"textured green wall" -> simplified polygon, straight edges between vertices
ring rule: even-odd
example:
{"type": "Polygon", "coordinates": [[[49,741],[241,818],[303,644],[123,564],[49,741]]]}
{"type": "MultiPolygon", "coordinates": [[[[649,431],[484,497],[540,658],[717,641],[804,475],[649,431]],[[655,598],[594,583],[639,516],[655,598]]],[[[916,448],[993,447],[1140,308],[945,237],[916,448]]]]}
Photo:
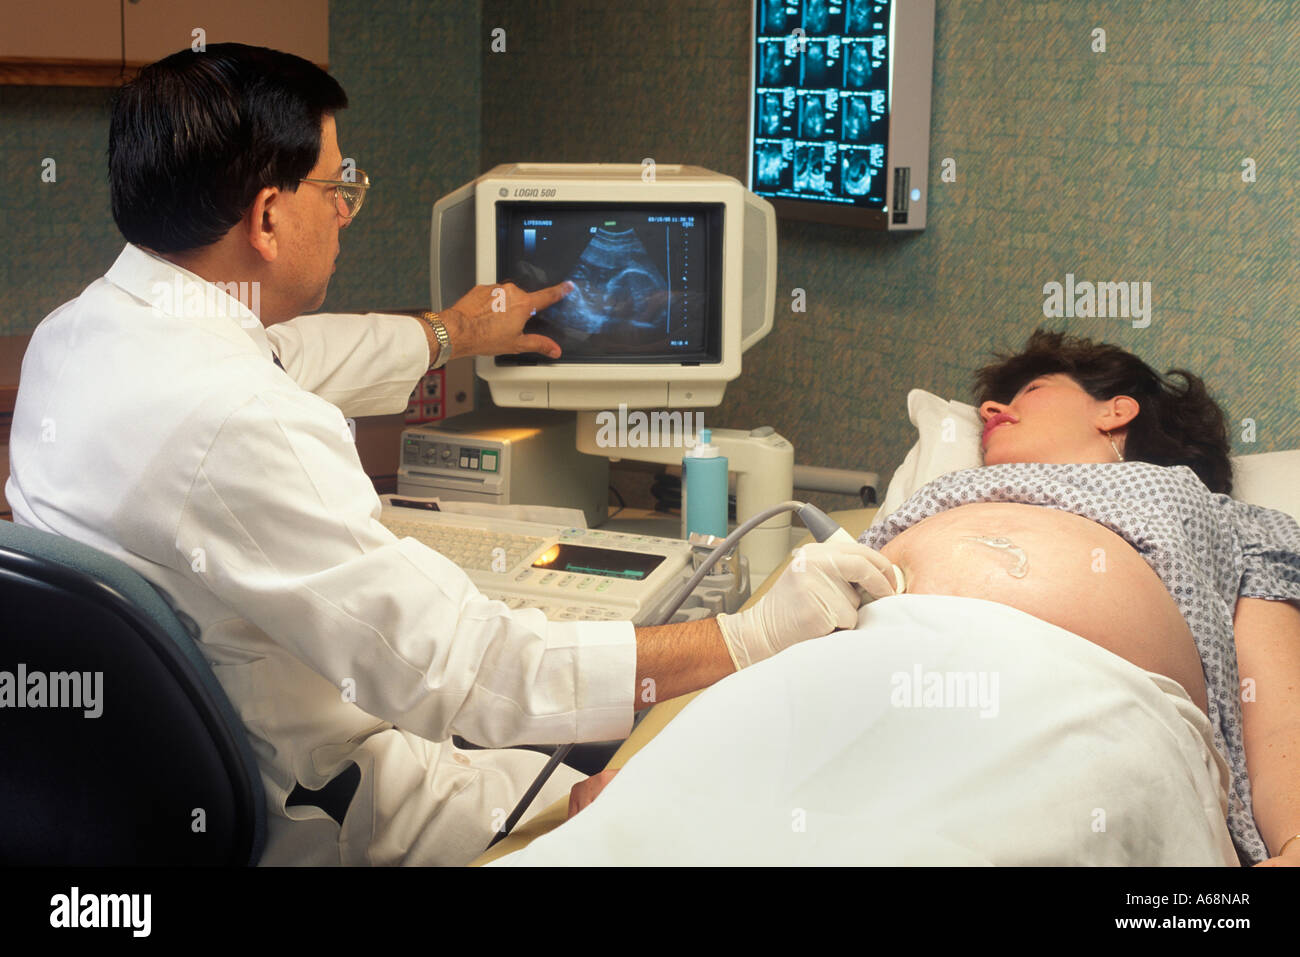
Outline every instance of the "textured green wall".
{"type": "MultiPolygon", "coordinates": [[[[778,316],[772,334],[745,356],[745,373],[706,421],[721,426],[773,425],[795,443],[797,462],[893,472],[914,437],[905,415],[905,395],[912,386],[968,401],[971,369],[992,349],[1018,346],[1039,323],[1123,345],[1161,370],[1182,365],[1202,374],[1234,423],[1237,453],[1300,447],[1296,358],[1300,286],[1300,153],[1300,4],[1261,0],[1133,3],[937,0],[928,229],[916,237],[888,237],[843,227],[780,221],[778,316]],[[1043,285],[1069,274],[1092,281],[1150,281],[1153,307],[1149,328],[1121,319],[1043,319],[1043,285]],[[790,289],[807,290],[807,313],[790,312],[790,289]],[[938,182],[943,158],[956,160],[956,183],[938,182]],[[1256,160],[1257,182],[1243,183],[1241,161],[1256,160]],[[1241,441],[1242,418],[1256,421],[1256,442],[1241,441]],[[1092,52],[1092,30],[1106,30],[1106,52],[1092,52]]],[[[643,158],[703,165],[746,181],[749,0],[594,3],[568,0],[523,4],[484,0],[484,26],[506,27],[510,52],[483,55],[483,167],[514,160],[639,162],[643,158]]]]}
{"type": "Polygon", "coordinates": [[[479,175],[480,48],[478,0],[411,0],[365,3],[358,0],[330,0],[330,70],[348,92],[351,106],[339,116],[341,147],[345,156],[353,156],[375,183],[360,214],[341,236],[342,252],[324,309],[338,311],[430,307],[429,236],[433,201],[479,175]]]}
{"type": "MultiPolygon", "coordinates": [[[[971,368],[991,349],[1017,346],[1042,319],[1043,284],[1066,278],[1151,282],[1154,313],[1145,330],[1121,319],[1070,319],[1046,324],[1129,347],[1159,369],[1183,365],[1203,374],[1233,421],[1255,420],[1256,442],[1233,436],[1238,453],[1300,447],[1295,333],[1300,295],[1300,153],[1300,4],[1272,0],[1119,2],[938,0],[928,229],[919,236],[889,237],[847,228],[781,221],[778,316],[772,335],[745,356],[745,373],[705,421],[721,426],[773,425],[795,443],[798,461],[892,472],[912,440],[903,402],[911,386],[966,399],[971,368]],[[789,289],[807,290],[808,312],[789,312],[789,289]],[[955,159],[957,182],[939,183],[940,161],[955,159]],[[1241,162],[1249,156],[1258,164],[1257,182],[1243,183],[1241,162]],[[1090,49],[1096,27],[1106,30],[1106,53],[1090,49]]],[[[428,220],[432,200],[500,161],[657,161],[699,164],[745,180],[750,0],[381,2],[333,1],[330,58],[354,105],[340,117],[341,146],[377,183],[362,214],[343,236],[343,254],[325,308],[340,310],[426,304],[428,220]],[[506,30],[507,52],[490,53],[487,34],[496,26],[506,30]]],[[[0,333],[24,332],[106,269],[120,248],[104,183],[107,90],[0,87],[0,149],[8,184],[0,193],[0,333]],[[58,183],[40,183],[41,158],[58,160],[58,183]]]]}
{"type": "Polygon", "coordinates": [[[6,184],[0,191],[0,237],[5,253],[0,259],[0,336],[31,331],[53,308],[74,297],[110,267],[124,243],[112,219],[106,178],[109,88],[0,86],[0,169],[5,170],[6,184]],[[43,182],[44,159],[54,159],[54,182],[43,182]]]}
{"type": "MultiPolygon", "coordinates": [[[[428,243],[432,200],[478,175],[480,94],[479,3],[475,0],[380,2],[334,0],[329,4],[331,71],[349,93],[350,107],[338,116],[340,146],[375,182],[361,214],[341,237],[342,252],[324,309],[338,311],[428,306],[429,302],[428,243]]],[[[0,260],[0,335],[28,332],[52,309],[75,296],[110,267],[124,243],[112,220],[106,177],[109,89],[0,86],[0,159],[7,183],[0,193],[0,233],[6,253],[0,260]],[[56,159],[56,183],[41,182],[42,158],[56,159]]]]}

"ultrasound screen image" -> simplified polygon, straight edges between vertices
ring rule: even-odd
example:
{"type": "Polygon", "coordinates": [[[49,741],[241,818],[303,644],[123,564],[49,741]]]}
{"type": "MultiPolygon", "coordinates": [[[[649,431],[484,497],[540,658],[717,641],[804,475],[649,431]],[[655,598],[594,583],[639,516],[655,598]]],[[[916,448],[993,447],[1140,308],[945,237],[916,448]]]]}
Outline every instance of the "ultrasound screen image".
{"type": "Polygon", "coordinates": [[[846,32],[855,35],[861,35],[869,32],[871,14],[872,0],[848,0],[848,8],[846,22],[846,32]]]}
{"type": "Polygon", "coordinates": [[[829,40],[818,40],[806,42],[803,58],[803,88],[822,89],[835,86],[840,68],[840,43],[837,37],[829,40]]]}
{"type": "Polygon", "coordinates": [[[765,136],[776,136],[782,132],[784,121],[781,95],[777,93],[767,93],[762,100],[763,108],[761,125],[765,136]]]}
{"type": "Polygon", "coordinates": [[[798,83],[801,53],[800,44],[792,37],[766,39],[761,42],[759,57],[759,71],[764,85],[777,90],[798,83]]]}
{"type": "Polygon", "coordinates": [[[849,46],[848,55],[846,59],[844,79],[844,87],[849,90],[868,90],[871,86],[873,67],[870,45],[863,43],[854,43],[849,46]]]}
{"type": "Polygon", "coordinates": [[[842,125],[844,142],[854,144],[869,144],[882,145],[887,134],[887,119],[884,94],[878,90],[868,94],[849,94],[839,99],[843,110],[842,125]]]}
{"type": "Polygon", "coordinates": [[[873,169],[870,163],[868,151],[858,150],[844,152],[842,159],[842,178],[845,190],[850,195],[865,195],[870,192],[873,169]]]}
{"type": "Polygon", "coordinates": [[[829,20],[829,3],[825,0],[805,0],[803,25],[808,35],[821,35],[827,31],[829,20]]]}
{"type": "Polygon", "coordinates": [[[757,182],[769,190],[774,190],[789,183],[789,174],[794,147],[791,141],[783,143],[764,144],[758,151],[757,182]]]}
{"type": "Polygon", "coordinates": [[[796,147],[794,167],[794,185],[802,194],[826,194],[834,185],[835,166],[837,152],[834,148],[815,144],[807,144],[796,147]]]}
{"type": "Polygon", "coordinates": [[[844,97],[842,103],[845,111],[843,131],[845,140],[849,142],[860,143],[865,141],[870,127],[870,116],[868,110],[868,102],[864,97],[844,97]]]}
{"type": "Polygon", "coordinates": [[[820,137],[825,127],[826,112],[820,97],[816,95],[803,96],[801,134],[804,139],[816,139],[820,137]]]}
{"type": "Polygon", "coordinates": [[[787,0],[760,0],[759,14],[760,18],[759,29],[762,34],[782,36],[791,32],[791,25],[798,23],[798,3],[787,0]]]}
{"type": "Polygon", "coordinates": [[[749,183],[756,194],[770,198],[805,199],[884,209],[888,139],[889,27],[892,0],[759,0],[754,53],[754,94],[749,183]]]}
{"type": "MultiPolygon", "coordinates": [[[[577,287],[552,307],[539,312],[525,325],[525,332],[550,336],[564,350],[559,362],[679,361],[717,361],[720,342],[721,206],[713,204],[645,205],[620,204],[597,207],[574,204],[498,203],[498,261],[500,282],[511,281],[529,292],[569,280],[577,287]]],[[[513,361],[546,362],[534,356],[517,358],[513,361]]]]}

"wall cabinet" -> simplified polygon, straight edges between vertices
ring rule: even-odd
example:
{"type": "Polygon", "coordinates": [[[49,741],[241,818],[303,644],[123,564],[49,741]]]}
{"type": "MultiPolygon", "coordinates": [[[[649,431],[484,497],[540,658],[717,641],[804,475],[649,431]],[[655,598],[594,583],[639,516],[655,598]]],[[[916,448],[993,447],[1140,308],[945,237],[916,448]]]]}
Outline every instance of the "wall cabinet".
{"type": "Polygon", "coordinates": [[[130,78],[140,67],[198,42],[234,41],[284,50],[328,68],[328,0],[222,0],[5,0],[0,1],[0,83],[36,85],[116,85],[130,78]]]}

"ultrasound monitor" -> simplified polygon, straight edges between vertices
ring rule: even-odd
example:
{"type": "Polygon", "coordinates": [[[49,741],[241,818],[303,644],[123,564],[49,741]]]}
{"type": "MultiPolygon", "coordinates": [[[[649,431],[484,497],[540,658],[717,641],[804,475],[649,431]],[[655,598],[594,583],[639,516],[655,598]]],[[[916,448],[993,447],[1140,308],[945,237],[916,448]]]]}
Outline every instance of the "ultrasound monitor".
{"type": "Polygon", "coordinates": [[[720,404],[727,383],[740,373],[742,352],[766,335],[772,324],[775,295],[775,214],[770,204],[746,190],[738,180],[697,167],[623,164],[513,164],[498,167],[437,202],[433,211],[431,270],[433,307],[445,309],[473,285],[511,282],[530,292],[568,280],[576,287],[567,297],[532,318],[524,329],[554,338],[564,353],[555,361],[536,354],[477,358],[475,371],[487,382],[496,406],[580,410],[702,407],[720,404]]]}

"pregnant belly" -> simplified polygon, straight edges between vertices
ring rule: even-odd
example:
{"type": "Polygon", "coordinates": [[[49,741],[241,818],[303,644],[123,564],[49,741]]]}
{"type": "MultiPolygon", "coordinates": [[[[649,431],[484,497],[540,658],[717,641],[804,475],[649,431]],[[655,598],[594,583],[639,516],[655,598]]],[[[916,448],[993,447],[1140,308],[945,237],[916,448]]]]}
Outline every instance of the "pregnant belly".
{"type": "Polygon", "coordinates": [[[982,503],[961,506],[928,518],[895,537],[879,551],[905,571],[908,594],[929,594],[979,598],[1006,604],[1083,637],[1142,668],[1177,680],[1203,712],[1208,708],[1201,662],[1190,630],[1160,578],[1128,543],[1106,528],[1080,516],[1045,507],[1008,503],[982,503]]]}

